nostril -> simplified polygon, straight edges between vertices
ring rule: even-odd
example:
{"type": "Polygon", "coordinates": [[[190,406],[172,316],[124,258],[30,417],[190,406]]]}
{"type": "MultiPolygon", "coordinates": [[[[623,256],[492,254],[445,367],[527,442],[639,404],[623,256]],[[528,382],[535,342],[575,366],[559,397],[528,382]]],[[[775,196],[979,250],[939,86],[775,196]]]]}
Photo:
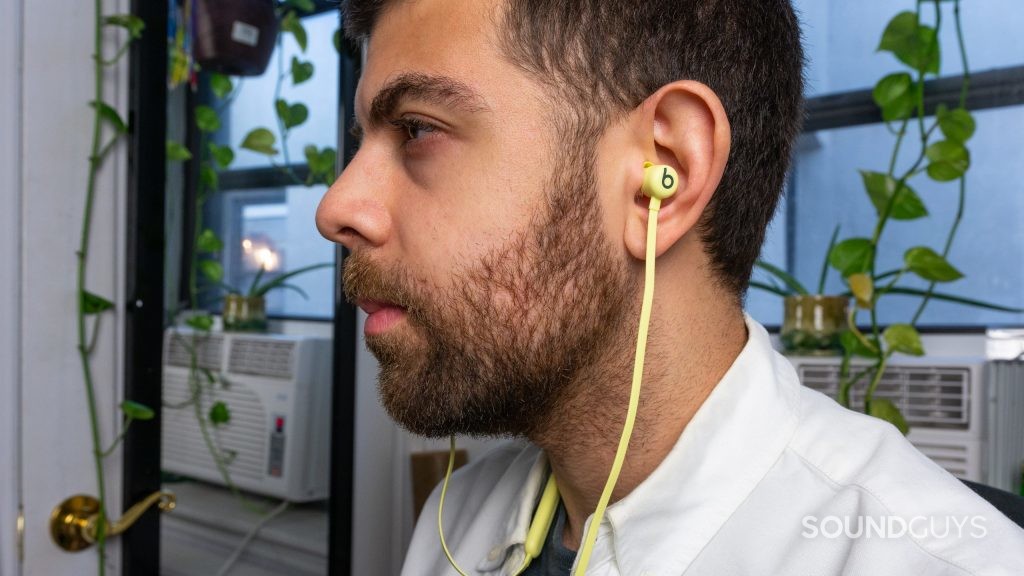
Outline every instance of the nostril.
{"type": "Polygon", "coordinates": [[[346,226],[340,230],[339,234],[344,237],[351,237],[360,235],[354,228],[346,226]]]}

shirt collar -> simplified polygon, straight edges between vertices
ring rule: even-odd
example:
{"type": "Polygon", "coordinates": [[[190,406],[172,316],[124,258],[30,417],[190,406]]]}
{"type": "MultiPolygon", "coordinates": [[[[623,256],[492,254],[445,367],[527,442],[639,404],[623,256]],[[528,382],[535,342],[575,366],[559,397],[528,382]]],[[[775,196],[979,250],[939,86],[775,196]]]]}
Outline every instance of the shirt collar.
{"type": "MultiPolygon", "coordinates": [[[[691,419],[670,452],[653,473],[624,498],[608,507],[592,556],[591,570],[614,559],[623,574],[682,573],[767,473],[787,445],[798,424],[799,383],[789,362],[772,348],[768,332],[745,313],[748,339],[740,354],[691,419]]],[[[477,568],[486,572],[503,564],[506,573],[514,573],[523,562],[523,545],[537,499],[547,472],[546,458],[539,452],[520,491],[511,504],[508,519],[492,551],[477,568]]]]}

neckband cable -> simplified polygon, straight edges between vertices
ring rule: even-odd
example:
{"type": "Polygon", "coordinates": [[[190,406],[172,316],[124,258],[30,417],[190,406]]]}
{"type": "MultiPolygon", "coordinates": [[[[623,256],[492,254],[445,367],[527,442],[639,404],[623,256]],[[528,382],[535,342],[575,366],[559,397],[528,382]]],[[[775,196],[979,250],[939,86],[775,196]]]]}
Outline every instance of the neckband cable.
{"type": "MultiPolygon", "coordinates": [[[[595,542],[607,507],[621,471],[634,427],[638,407],[654,291],[657,227],[657,221],[661,203],[660,198],[652,197],[650,201],[646,244],[645,281],[629,403],[626,418],[620,440],[607,481],[583,540],[573,576],[584,576],[588,567],[595,542]]],[[[453,435],[450,440],[450,450],[449,461],[441,492],[438,509],[438,530],[443,550],[451,566],[462,576],[468,576],[455,561],[445,541],[443,527],[443,506],[454,464],[455,452],[455,439],[453,435]]],[[[548,501],[547,492],[554,490],[557,497],[553,473],[549,478],[542,502],[548,501]]],[[[521,574],[532,559],[528,552],[522,566],[515,574],[521,574]]],[[[550,527],[550,516],[543,529],[545,535],[550,527]]],[[[535,532],[532,524],[530,533],[535,532]]]]}

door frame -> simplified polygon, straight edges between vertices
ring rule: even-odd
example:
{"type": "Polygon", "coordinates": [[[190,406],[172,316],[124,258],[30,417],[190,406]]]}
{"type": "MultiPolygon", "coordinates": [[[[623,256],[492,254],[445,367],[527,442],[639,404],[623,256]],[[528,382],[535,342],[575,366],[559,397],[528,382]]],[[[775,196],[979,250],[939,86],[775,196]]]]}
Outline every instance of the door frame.
{"type": "Polygon", "coordinates": [[[5,318],[0,324],[0,469],[7,471],[0,475],[0,576],[16,576],[20,571],[17,526],[21,500],[20,478],[21,426],[20,422],[21,390],[21,205],[22,165],[22,38],[23,0],[14,0],[8,10],[8,18],[0,20],[0,77],[7,79],[0,84],[0,136],[0,201],[4,207],[0,212],[0,312],[5,318]]]}
{"type": "MultiPolygon", "coordinates": [[[[166,178],[167,90],[166,86],[168,53],[166,40],[168,0],[131,0],[131,12],[145,22],[147,32],[131,46],[129,59],[129,123],[131,130],[128,146],[128,182],[126,216],[125,279],[126,309],[124,319],[125,343],[124,398],[154,407],[155,417],[150,421],[134,423],[125,438],[123,447],[122,500],[128,506],[161,489],[161,446],[162,352],[164,313],[165,182],[166,178]]],[[[155,507],[148,510],[122,538],[121,554],[122,576],[160,574],[160,533],[159,512],[155,507]]]]}

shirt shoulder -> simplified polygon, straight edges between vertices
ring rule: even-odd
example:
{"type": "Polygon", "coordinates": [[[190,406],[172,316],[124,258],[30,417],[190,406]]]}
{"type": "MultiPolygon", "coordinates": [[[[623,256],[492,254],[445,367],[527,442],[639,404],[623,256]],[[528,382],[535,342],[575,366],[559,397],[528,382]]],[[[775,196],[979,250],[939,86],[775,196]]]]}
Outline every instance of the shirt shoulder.
{"type": "MultiPolygon", "coordinates": [[[[1024,574],[1024,531],[956,478],[918,450],[892,424],[845,408],[819,392],[801,386],[799,424],[782,457],[792,460],[793,470],[801,468],[823,488],[823,500],[817,503],[817,512],[832,512],[852,531],[873,526],[869,522],[894,522],[897,529],[904,527],[907,531],[898,541],[885,543],[889,548],[907,547],[904,553],[917,556],[937,571],[939,567],[952,574],[1024,574]]],[[[865,543],[857,543],[862,547],[871,547],[865,543]]]]}

